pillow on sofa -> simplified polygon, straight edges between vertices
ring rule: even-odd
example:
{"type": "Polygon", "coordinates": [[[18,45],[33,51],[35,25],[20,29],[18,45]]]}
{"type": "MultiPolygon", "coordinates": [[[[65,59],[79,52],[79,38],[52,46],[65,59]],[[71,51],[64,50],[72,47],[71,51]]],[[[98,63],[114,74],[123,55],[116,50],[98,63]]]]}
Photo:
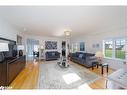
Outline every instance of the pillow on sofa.
{"type": "Polygon", "coordinates": [[[83,54],[79,54],[79,58],[82,58],[83,56],[83,54]]]}
{"type": "Polygon", "coordinates": [[[96,56],[92,56],[88,58],[92,60],[93,59],[97,59],[96,56]]]}
{"type": "Polygon", "coordinates": [[[52,56],[55,56],[55,52],[54,53],[53,51],[52,56]]]}

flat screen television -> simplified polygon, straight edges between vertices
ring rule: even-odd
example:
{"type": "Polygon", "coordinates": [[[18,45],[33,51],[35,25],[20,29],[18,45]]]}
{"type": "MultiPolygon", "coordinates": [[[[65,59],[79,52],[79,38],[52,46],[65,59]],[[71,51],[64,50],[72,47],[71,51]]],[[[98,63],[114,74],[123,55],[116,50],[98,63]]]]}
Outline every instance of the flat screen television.
{"type": "Polygon", "coordinates": [[[17,50],[16,41],[6,39],[2,38],[0,38],[0,42],[7,42],[8,43],[9,51],[3,52],[5,60],[6,59],[14,59],[17,55],[17,50]]]}

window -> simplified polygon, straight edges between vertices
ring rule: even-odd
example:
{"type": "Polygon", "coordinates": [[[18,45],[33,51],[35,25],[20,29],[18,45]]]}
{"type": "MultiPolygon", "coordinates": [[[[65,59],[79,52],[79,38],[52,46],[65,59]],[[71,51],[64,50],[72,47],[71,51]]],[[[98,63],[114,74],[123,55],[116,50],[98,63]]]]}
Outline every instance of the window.
{"type": "Polygon", "coordinates": [[[73,43],[72,46],[72,52],[75,52],[79,51],[79,44],[77,43],[73,43]]]}
{"type": "Polygon", "coordinates": [[[125,53],[126,52],[122,51],[123,46],[126,44],[126,40],[124,39],[117,39],[115,42],[115,58],[125,59],[125,53]]]}
{"type": "Polygon", "coordinates": [[[105,41],[105,56],[108,57],[112,57],[112,53],[113,45],[113,41],[109,40],[110,41],[105,41]]]}
{"type": "Polygon", "coordinates": [[[104,40],[103,43],[104,44],[103,47],[104,45],[103,50],[105,57],[114,58],[121,59],[125,59],[126,57],[124,50],[123,52],[122,49],[127,42],[127,39],[126,38],[122,38],[120,39],[116,39],[108,40],[104,40]]]}

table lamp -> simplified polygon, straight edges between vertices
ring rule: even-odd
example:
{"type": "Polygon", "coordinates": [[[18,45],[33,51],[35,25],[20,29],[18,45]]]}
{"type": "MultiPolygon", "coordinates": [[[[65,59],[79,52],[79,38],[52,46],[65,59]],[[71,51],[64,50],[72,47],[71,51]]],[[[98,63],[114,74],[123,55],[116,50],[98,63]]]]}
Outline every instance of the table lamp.
{"type": "Polygon", "coordinates": [[[19,54],[18,52],[19,56],[23,56],[24,45],[18,45],[17,50],[18,48],[19,54]]]}
{"type": "Polygon", "coordinates": [[[97,57],[99,64],[102,64],[102,60],[104,56],[102,52],[101,51],[97,51],[95,55],[97,57]]]}

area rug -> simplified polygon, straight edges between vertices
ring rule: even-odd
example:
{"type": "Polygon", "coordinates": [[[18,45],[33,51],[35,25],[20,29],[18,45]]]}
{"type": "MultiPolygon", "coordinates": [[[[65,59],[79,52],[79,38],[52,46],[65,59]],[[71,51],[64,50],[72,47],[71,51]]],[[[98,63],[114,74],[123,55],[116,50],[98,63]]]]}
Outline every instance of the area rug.
{"type": "Polygon", "coordinates": [[[38,88],[41,89],[75,89],[79,87],[84,84],[88,84],[93,82],[97,79],[101,77],[96,74],[90,71],[84,67],[78,64],[71,62],[70,61],[70,66],[67,68],[62,68],[58,65],[56,61],[48,61],[46,62],[42,62],[44,63],[40,64],[40,71],[38,84],[38,88]]]}

